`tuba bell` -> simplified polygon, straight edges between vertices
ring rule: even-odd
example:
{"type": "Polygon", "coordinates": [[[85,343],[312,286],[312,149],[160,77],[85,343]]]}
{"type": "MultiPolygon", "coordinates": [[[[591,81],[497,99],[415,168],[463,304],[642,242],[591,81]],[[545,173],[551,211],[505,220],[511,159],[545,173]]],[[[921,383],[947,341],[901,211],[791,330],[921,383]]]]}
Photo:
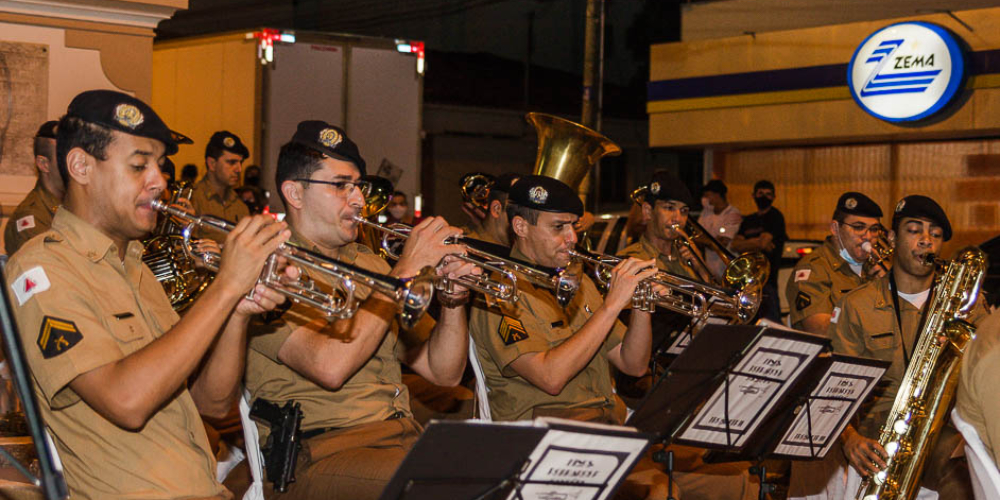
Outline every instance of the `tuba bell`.
{"type": "Polygon", "coordinates": [[[538,146],[533,174],[554,178],[563,182],[574,189],[579,189],[583,180],[597,162],[604,156],[618,156],[622,150],[618,145],[598,132],[574,122],[548,114],[532,112],[526,115],[527,121],[533,125],[537,132],[538,146]]]}

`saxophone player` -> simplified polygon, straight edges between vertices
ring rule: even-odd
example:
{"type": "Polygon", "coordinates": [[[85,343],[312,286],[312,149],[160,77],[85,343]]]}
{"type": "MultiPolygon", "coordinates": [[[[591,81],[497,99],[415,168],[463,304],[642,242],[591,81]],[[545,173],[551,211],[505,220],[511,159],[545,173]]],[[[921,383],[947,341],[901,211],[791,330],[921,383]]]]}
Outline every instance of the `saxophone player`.
{"type": "MultiPolygon", "coordinates": [[[[401,379],[401,361],[435,385],[454,386],[461,380],[469,349],[465,305],[469,292],[457,284],[452,293],[437,292],[442,308],[437,323],[426,315],[408,332],[394,318],[399,305],[389,298],[360,285],[355,295],[362,303],[353,318],[331,320],[302,305],[293,305],[276,321],[251,325],[245,381],[253,403],[262,400],[282,406],[292,401],[301,403],[303,448],[296,467],[297,480],[283,493],[274,492],[270,481],[265,487],[268,498],[376,499],[422,430],[411,412],[410,394],[401,379]]],[[[358,232],[357,218],[365,204],[363,178],[366,164],[354,142],[339,128],[320,121],[303,121],[279,153],[275,181],[285,205],[293,242],[324,255],[376,272],[402,278],[412,277],[425,267],[443,263],[439,271],[455,278],[477,271],[474,266],[450,256],[466,250],[463,245],[446,244],[446,240],[461,233],[439,217],[429,217],[414,227],[394,268],[356,240],[358,232]]],[[[270,429],[259,424],[263,439],[270,429]]]]}
{"type": "MultiPolygon", "coordinates": [[[[890,412],[913,352],[935,276],[935,267],[925,260],[929,254],[939,254],[943,243],[952,237],[952,229],[945,211],[932,199],[922,195],[912,195],[904,198],[895,206],[890,236],[895,238],[895,249],[891,271],[847,294],[832,312],[828,334],[836,351],[843,354],[881,359],[892,362],[883,379],[859,413],[860,421],[858,426],[849,425],[842,435],[843,453],[854,472],[863,477],[876,473],[885,467],[886,452],[878,442],[880,430],[890,412]]],[[[961,442],[961,437],[953,427],[945,425],[934,448],[930,450],[921,484],[926,488],[938,492],[941,498],[972,498],[967,467],[963,459],[950,459],[952,452],[961,442]]],[[[970,323],[977,324],[986,316],[986,310],[980,297],[968,319],[970,323]]],[[[852,495],[855,490],[848,486],[847,492],[852,495]]]]}

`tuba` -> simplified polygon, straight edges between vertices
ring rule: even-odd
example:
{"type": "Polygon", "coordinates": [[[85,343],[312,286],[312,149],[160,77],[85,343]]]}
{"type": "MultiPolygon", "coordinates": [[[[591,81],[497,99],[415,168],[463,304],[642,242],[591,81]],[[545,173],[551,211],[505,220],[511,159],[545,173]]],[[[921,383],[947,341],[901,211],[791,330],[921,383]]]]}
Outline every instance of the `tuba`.
{"type": "Polygon", "coordinates": [[[586,176],[597,162],[604,156],[618,156],[621,152],[621,148],[608,138],[593,130],[571,121],[544,113],[530,112],[525,118],[536,128],[538,143],[534,174],[558,179],[574,189],[578,189],[586,176]]]}
{"type": "MultiPolygon", "coordinates": [[[[183,311],[211,282],[215,275],[206,270],[197,268],[194,262],[185,254],[183,238],[180,234],[180,227],[169,214],[163,214],[152,235],[143,242],[144,250],[142,260],[150,269],[163,288],[175,311],[183,311]]],[[[168,204],[173,205],[182,199],[190,199],[193,189],[189,183],[181,182],[175,187],[168,204]]]]}
{"type": "MultiPolygon", "coordinates": [[[[964,348],[974,336],[975,327],[965,321],[976,302],[987,267],[987,258],[981,250],[971,247],[962,250],[935,279],[932,295],[916,345],[888,418],[882,428],[879,441],[888,455],[887,468],[864,480],[856,496],[859,500],[910,500],[916,497],[924,465],[948,414],[948,408],[955,393],[964,348]]],[[[945,263],[928,254],[925,265],[938,266],[945,263]]]]}

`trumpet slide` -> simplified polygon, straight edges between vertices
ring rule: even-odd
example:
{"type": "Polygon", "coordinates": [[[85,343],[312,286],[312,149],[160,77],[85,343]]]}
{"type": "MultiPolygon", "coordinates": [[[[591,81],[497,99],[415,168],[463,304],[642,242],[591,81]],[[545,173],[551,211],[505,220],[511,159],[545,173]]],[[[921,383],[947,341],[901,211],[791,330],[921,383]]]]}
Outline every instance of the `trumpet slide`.
{"type": "MultiPolygon", "coordinates": [[[[403,279],[372,272],[354,265],[324,256],[286,242],[267,261],[258,282],[275,290],[297,303],[303,303],[318,309],[329,317],[346,318],[353,316],[360,304],[355,298],[356,287],[359,283],[392,298],[400,307],[400,320],[404,327],[409,328],[416,324],[430,305],[433,295],[433,268],[425,268],[415,277],[403,279]],[[298,279],[292,280],[278,270],[278,257],[284,257],[289,264],[297,266],[301,271],[298,279]],[[321,289],[319,283],[308,276],[309,271],[330,278],[333,287],[328,291],[321,289]]],[[[206,228],[224,232],[231,232],[236,226],[228,221],[208,216],[196,216],[157,200],[150,203],[151,207],[186,223],[182,233],[185,253],[192,259],[201,261],[208,270],[219,272],[219,260],[217,254],[199,254],[192,250],[191,233],[197,228],[206,228]]]]}

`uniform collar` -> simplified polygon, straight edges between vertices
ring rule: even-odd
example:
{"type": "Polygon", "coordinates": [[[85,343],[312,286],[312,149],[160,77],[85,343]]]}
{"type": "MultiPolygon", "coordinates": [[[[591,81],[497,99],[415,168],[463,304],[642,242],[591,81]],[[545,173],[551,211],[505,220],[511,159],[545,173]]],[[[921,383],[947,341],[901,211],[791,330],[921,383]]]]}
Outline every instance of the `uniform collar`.
{"type": "Polygon", "coordinates": [[[208,179],[208,173],[206,173],[198,183],[197,189],[203,189],[209,199],[216,198],[220,203],[225,204],[231,202],[236,196],[235,190],[227,186],[224,191],[224,195],[220,196],[214,189],[214,188],[208,179]]]}
{"type": "Polygon", "coordinates": [[[56,210],[59,206],[61,202],[55,195],[47,190],[41,180],[40,178],[36,183],[35,190],[39,193],[39,197],[42,203],[49,212],[51,214],[55,214],[56,210]]]}
{"type": "MultiPolygon", "coordinates": [[[[56,231],[63,241],[69,244],[73,249],[93,262],[98,262],[110,254],[114,256],[114,261],[118,261],[118,250],[113,241],[107,236],[95,227],[68,210],[58,210],[53,218],[52,229],[56,231]]],[[[127,245],[125,261],[126,269],[131,269],[135,263],[141,259],[142,251],[142,244],[136,240],[130,240],[127,245]]]]}
{"type": "MultiPolygon", "coordinates": [[[[877,309],[893,309],[894,305],[889,284],[889,273],[872,281],[872,284],[875,288],[876,294],[874,306],[877,309]]],[[[910,309],[916,310],[916,306],[905,300],[900,300],[900,306],[903,310],[910,309]]]]}
{"type": "Polygon", "coordinates": [[[640,243],[641,247],[646,254],[646,255],[650,255],[665,262],[670,260],[668,255],[661,253],[657,247],[647,238],[646,234],[642,234],[640,237],[640,243]]]}

